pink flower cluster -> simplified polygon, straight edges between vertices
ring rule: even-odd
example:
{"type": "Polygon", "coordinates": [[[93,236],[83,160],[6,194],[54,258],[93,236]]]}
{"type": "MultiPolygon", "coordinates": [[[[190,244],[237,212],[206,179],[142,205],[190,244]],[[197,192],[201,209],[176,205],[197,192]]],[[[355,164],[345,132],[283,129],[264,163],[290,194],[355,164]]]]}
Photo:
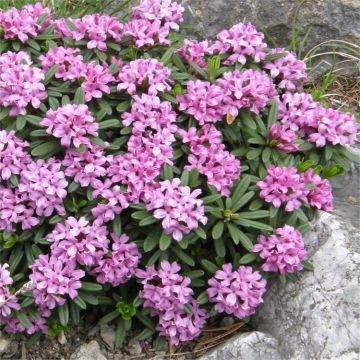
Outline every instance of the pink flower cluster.
{"type": "Polygon", "coordinates": [[[285,206],[285,211],[291,212],[300,208],[304,203],[326,211],[332,211],[332,197],[331,186],[328,180],[323,180],[319,175],[314,175],[312,168],[302,174],[298,174],[296,168],[292,167],[277,167],[270,165],[268,169],[268,173],[264,180],[257,183],[257,185],[260,189],[260,197],[278,209],[283,203],[285,206]]]}
{"type": "Polygon", "coordinates": [[[135,271],[138,267],[141,256],[135,243],[128,243],[129,237],[124,234],[119,237],[113,234],[112,237],[113,242],[112,247],[111,256],[98,260],[98,266],[91,271],[91,274],[96,276],[97,281],[102,284],[109,283],[114,287],[127,282],[131,278],[135,275],[135,271]]]}
{"type": "Polygon", "coordinates": [[[10,275],[10,272],[6,269],[10,266],[7,264],[0,264],[0,322],[4,322],[6,317],[7,318],[10,316],[13,310],[16,311],[20,310],[20,305],[17,300],[16,296],[10,293],[8,286],[12,284],[13,280],[10,275]]]}
{"type": "Polygon", "coordinates": [[[266,106],[269,100],[277,95],[274,84],[265,72],[250,70],[246,70],[241,74],[237,69],[233,72],[225,73],[223,78],[217,80],[215,84],[198,80],[187,82],[187,94],[178,96],[179,106],[179,110],[184,111],[193,116],[202,126],[206,123],[215,123],[222,120],[225,115],[229,114],[235,117],[238,115],[240,109],[248,109],[258,115],[266,106]]]}
{"type": "Polygon", "coordinates": [[[190,64],[193,63],[197,64],[201,69],[207,69],[207,63],[205,58],[205,54],[206,55],[210,54],[209,45],[208,39],[200,42],[195,40],[185,39],[182,48],[178,49],[178,54],[187,62],[190,64]]]}
{"type": "Polygon", "coordinates": [[[28,335],[32,335],[36,333],[40,332],[44,334],[48,334],[48,328],[46,324],[46,320],[44,318],[40,317],[40,319],[35,319],[30,316],[28,316],[29,322],[30,322],[30,326],[29,328],[25,328],[14,315],[10,317],[6,318],[3,322],[5,326],[4,327],[4,331],[7,333],[11,333],[15,334],[20,333],[25,333],[28,335]]]}
{"type": "Polygon", "coordinates": [[[33,281],[34,285],[33,295],[35,299],[35,304],[45,313],[54,308],[65,303],[65,296],[68,296],[72,299],[76,298],[78,294],[77,290],[81,287],[80,279],[85,276],[85,272],[82,270],[76,269],[76,261],[67,259],[66,262],[56,256],[40,255],[30,267],[31,269],[30,279],[33,281]]]}
{"type": "Polygon", "coordinates": [[[306,260],[308,256],[304,246],[303,238],[300,232],[295,229],[292,226],[286,225],[284,227],[276,229],[276,234],[269,235],[267,238],[263,235],[258,235],[257,243],[253,248],[253,252],[258,252],[260,257],[266,261],[261,267],[263,271],[270,272],[276,272],[283,276],[287,273],[292,273],[303,269],[302,261],[306,260]]]}
{"type": "Polygon", "coordinates": [[[50,109],[46,114],[46,118],[41,121],[40,125],[47,128],[46,132],[57,138],[59,138],[62,146],[69,147],[72,145],[78,148],[82,145],[87,146],[92,146],[88,137],[90,135],[97,137],[98,135],[98,125],[91,113],[86,105],[76,105],[68,104],[55,110],[50,109]]]}
{"type": "Polygon", "coordinates": [[[276,48],[271,50],[267,55],[274,55],[279,54],[286,53],[287,55],[283,57],[269,62],[265,62],[262,66],[264,69],[269,70],[272,78],[274,78],[276,83],[279,88],[284,89],[291,91],[297,90],[301,88],[302,81],[307,80],[306,67],[305,63],[302,61],[297,59],[294,53],[288,52],[284,49],[280,48],[276,48]]]}
{"type": "Polygon", "coordinates": [[[104,92],[106,94],[110,94],[110,89],[109,84],[113,83],[115,79],[109,71],[109,66],[105,63],[101,65],[94,62],[85,63],[83,57],[79,55],[80,49],[66,49],[62,47],[53,47],[45,55],[41,55],[39,58],[43,70],[46,71],[55,65],[59,65],[54,77],[60,79],[73,81],[79,81],[85,93],[85,101],[88,102],[94,98],[101,98],[104,92]]]}
{"type": "Polygon", "coordinates": [[[42,70],[32,66],[32,62],[28,54],[22,51],[16,53],[9,51],[0,55],[0,106],[9,107],[10,109],[10,116],[25,115],[26,113],[26,108],[30,103],[35,108],[39,108],[42,100],[46,99],[47,95],[44,84],[41,82],[44,80],[45,76],[42,70]]]}
{"type": "Polygon", "coordinates": [[[255,313],[256,308],[263,302],[262,297],[266,290],[266,280],[262,279],[260,273],[247,266],[240,266],[235,272],[231,263],[222,265],[222,270],[216,271],[215,276],[208,280],[209,287],[207,291],[209,302],[216,304],[215,309],[219,314],[224,312],[240,319],[242,319],[255,313]]]}
{"type": "Polygon", "coordinates": [[[55,20],[55,32],[63,37],[69,37],[76,41],[84,40],[87,41],[87,49],[97,49],[101,51],[107,51],[106,41],[112,41],[119,42],[122,37],[123,26],[117,18],[104,15],[93,14],[91,15],[87,15],[80,19],[63,19],[55,20]],[[69,22],[72,26],[68,26],[69,22]]]}
{"type": "Polygon", "coordinates": [[[156,271],[154,266],[147,267],[145,271],[137,270],[136,274],[144,286],[139,295],[144,301],[143,307],[150,309],[151,316],[159,316],[159,322],[157,328],[161,336],[165,336],[172,345],[177,345],[181,342],[189,341],[199,336],[202,328],[206,322],[208,315],[206,311],[201,309],[193,298],[193,290],[189,287],[191,280],[178,274],[181,269],[179,265],[175,262],[171,264],[166,261],[162,261],[160,265],[160,270],[156,271]],[[185,305],[191,306],[191,313],[187,313],[183,310],[185,305]]]}
{"type": "Polygon", "coordinates": [[[259,62],[264,59],[266,55],[264,51],[267,45],[264,41],[264,34],[257,31],[255,27],[251,24],[246,24],[240,23],[235,25],[228,30],[224,30],[217,35],[217,39],[214,44],[210,48],[212,53],[217,54],[228,54],[230,55],[223,63],[230,66],[236,63],[244,64],[248,61],[246,57],[251,57],[254,62],[259,62]]]}
{"type": "Polygon", "coordinates": [[[21,140],[15,136],[15,131],[8,132],[4,130],[0,132],[0,178],[4,180],[8,180],[13,175],[19,175],[21,171],[25,166],[31,162],[31,156],[23,150],[30,144],[21,140]]]}
{"type": "Polygon", "coordinates": [[[154,218],[162,219],[162,224],[165,234],[171,235],[176,241],[181,241],[184,235],[199,227],[199,223],[206,224],[207,220],[204,214],[204,208],[202,200],[196,198],[201,194],[201,190],[197,189],[193,191],[187,186],[181,186],[181,180],[176,178],[171,181],[168,180],[160,182],[156,188],[147,192],[144,196],[146,204],[146,211],[153,211],[154,218]]]}
{"type": "Polygon", "coordinates": [[[169,79],[171,72],[171,70],[163,65],[155,59],[140,59],[129,62],[131,63],[123,66],[119,75],[120,84],[116,87],[119,91],[126,90],[130,95],[134,95],[138,90],[149,94],[150,95],[155,95],[159,92],[163,92],[171,90],[171,80],[169,79]]]}
{"type": "Polygon", "coordinates": [[[288,125],[276,124],[272,124],[269,129],[269,135],[268,137],[270,141],[270,145],[275,147],[279,150],[283,152],[288,153],[296,152],[300,149],[300,145],[293,143],[299,138],[295,131],[291,129],[288,125]]]}
{"type": "Polygon", "coordinates": [[[208,184],[214,186],[218,192],[225,196],[229,196],[233,182],[240,177],[240,161],[227,151],[225,150],[225,146],[221,141],[221,133],[213,126],[208,124],[202,127],[199,134],[197,134],[196,128],[191,128],[187,131],[180,129],[178,131],[182,138],[183,143],[188,144],[190,148],[190,154],[188,158],[189,165],[185,165],[185,170],[197,169],[199,173],[206,176],[208,184]]]}
{"type": "Polygon", "coordinates": [[[19,10],[14,7],[4,12],[0,12],[0,28],[3,32],[5,40],[19,39],[22,43],[26,43],[29,37],[35,37],[43,32],[51,23],[51,18],[50,9],[41,7],[43,6],[40,3],[25,5],[22,10],[19,10]],[[38,24],[39,18],[43,16],[47,16],[41,25],[38,24]]]}
{"type": "Polygon", "coordinates": [[[38,216],[45,216],[47,217],[56,212],[60,215],[65,215],[65,210],[63,206],[63,200],[66,196],[68,183],[64,173],[61,169],[61,162],[54,159],[50,159],[46,162],[43,160],[38,160],[27,165],[27,166],[21,173],[20,178],[20,182],[18,187],[18,191],[33,209],[38,216]]]}
{"type": "Polygon", "coordinates": [[[313,143],[318,147],[324,147],[327,143],[344,145],[351,145],[355,143],[357,133],[360,128],[360,124],[355,122],[355,117],[349,113],[343,113],[338,110],[323,107],[318,103],[314,102],[310,94],[290,93],[285,93],[282,97],[282,101],[279,102],[279,117],[282,123],[299,132],[301,136],[306,136],[309,142],[313,143]]]}

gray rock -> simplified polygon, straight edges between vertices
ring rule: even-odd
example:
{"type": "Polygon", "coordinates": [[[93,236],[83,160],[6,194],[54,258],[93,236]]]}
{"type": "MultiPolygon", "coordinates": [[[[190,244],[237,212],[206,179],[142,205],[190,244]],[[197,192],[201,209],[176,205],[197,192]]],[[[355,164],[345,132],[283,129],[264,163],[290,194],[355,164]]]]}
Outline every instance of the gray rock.
{"type": "Polygon", "coordinates": [[[243,333],[236,336],[211,352],[201,357],[199,360],[238,360],[242,359],[251,360],[282,360],[283,358],[277,349],[278,344],[276,339],[262,332],[255,331],[253,332],[243,333]]]}
{"type": "Polygon", "coordinates": [[[11,342],[12,341],[8,338],[3,336],[1,332],[0,333],[0,354],[6,353],[10,348],[11,342]]]}
{"type": "Polygon", "coordinates": [[[127,346],[128,346],[128,350],[131,355],[137,355],[142,353],[142,348],[139,341],[136,339],[134,338],[130,340],[127,346]]]}
{"type": "Polygon", "coordinates": [[[100,335],[103,341],[112,349],[114,348],[115,340],[115,332],[114,328],[108,325],[104,325],[100,327],[100,335]]]}
{"type": "Polygon", "coordinates": [[[360,39],[360,2],[356,0],[318,0],[306,1],[299,7],[300,1],[295,0],[178,0],[186,9],[186,21],[190,23],[198,34],[204,37],[213,37],[219,32],[241,21],[252,22],[260,29],[264,30],[282,46],[287,45],[290,39],[294,17],[298,9],[296,24],[300,33],[305,33],[307,28],[312,27],[308,40],[308,45],[312,47],[323,41],[331,39],[342,39],[354,42],[360,39]]]}
{"type": "Polygon", "coordinates": [[[94,340],[90,342],[82,345],[70,356],[70,360],[107,360],[107,359],[102,352],[97,341],[94,340]]]}
{"type": "Polygon", "coordinates": [[[307,246],[311,255],[311,261],[314,266],[314,272],[304,272],[296,282],[287,284],[284,289],[274,284],[267,294],[263,305],[259,310],[255,318],[255,322],[259,331],[267,332],[278,340],[280,352],[288,359],[294,360],[315,359],[359,359],[360,345],[360,291],[359,286],[360,252],[360,232],[339,217],[325,213],[320,212],[310,235],[306,238],[307,246]]]}

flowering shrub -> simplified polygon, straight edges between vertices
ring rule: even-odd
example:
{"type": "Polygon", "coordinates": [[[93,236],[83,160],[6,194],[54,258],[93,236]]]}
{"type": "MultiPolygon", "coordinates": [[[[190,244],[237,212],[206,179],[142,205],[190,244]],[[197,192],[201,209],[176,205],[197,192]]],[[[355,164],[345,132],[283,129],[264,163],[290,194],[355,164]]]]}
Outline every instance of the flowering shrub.
{"type": "Polygon", "coordinates": [[[113,17],[89,14],[81,19],[58,19],[39,4],[26,6],[22,11],[11,9],[0,14],[0,318],[4,331],[12,333],[54,333],[80,323],[83,314],[90,312],[98,316],[100,324],[116,323],[116,341],[119,346],[131,328],[140,332],[139,339],[163,336],[173,345],[198,338],[206,323],[217,321],[223,313],[246,321],[262,301],[271,275],[283,282],[292,280],[296,271],[310,268],[303,238],[317,209],[331,211],[333,207],[330,179],[345,172],[355,158],[346,146],[354,144],[360,126],[352,115],[326,108],[301,91],[301,83],[306,77],[305,64],[285,49],[268,49],[263,35],[250,24],[239,24],[220,33],[214,41],[183,40],[177,33],[184,8],[170,0],[142,0],[123,23],[113,17]]]}

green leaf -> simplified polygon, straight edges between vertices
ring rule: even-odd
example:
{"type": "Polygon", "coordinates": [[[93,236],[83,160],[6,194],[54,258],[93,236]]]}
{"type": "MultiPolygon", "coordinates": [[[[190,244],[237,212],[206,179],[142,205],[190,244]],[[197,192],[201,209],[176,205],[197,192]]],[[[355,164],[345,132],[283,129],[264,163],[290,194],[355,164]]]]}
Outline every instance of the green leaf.
{"type": "Polygon", "coordinates": [[[59,67],[59,65],[57,64],[55,65],[53,65],[46,73],[45,78],[43,82],[45,85],[49,83],[57,71],[59,67]]]}
{"type": "Polygon", "coordinates": [[[85,310],[87,307],[87,306],[84,300],[79,296],[78,296],[73,300],[76,305],[81,309],[85,310]]]}
{"type": "Polygon", "coordinates": [[[314,166],[314,164],[312,160],[307,160],[303,162],[298,165],[297,168],[298,172],[302,173],[303,172],[304,172],[309,169],[313,166],[314,166]]]}
{"type": "Polygon", "coordinates": [[[310,271],[312,271],[313,273],[314,269],[314,268],[312,264],[308,261],[302,261],[302,265],[303,265],[305,270],[310,271]]]}
{"type": "Polygon", "coordinates": [[[63,306],[59,306],[58,308],[58,312],[59,316],[60,324],[65,327],[67,326],[69,319],[69,309],[67,304],[66,302],[63,306]]]}
{"type": "Polygon", "coordinates": [[[240,218],[235,220],[236,223],[245,227],[250,227],[261,230],[268,231],[272,231],[273,229],[272,227],[266,224],[256,221],[246,219],[242,219],[240,216],[240,218]]]}
{"type": "Polygon", "coordinates": [[[27,43],[29,46],[37,51],[41,51],[41,48],[39,44],[33,39],[29,38],[27,41],[27,43]]]}
{"type": "Polygon", "coordinates": [[[227,227],[230,235],[235,244],[238,244],[240,241],[241,234],[240,233],[240,229],[239,231],[238,227],[231,223],[227,223],[227,227]]]}
{"type": "Polygon", "coordinates": [[[133,213],[131,215],[132,218],[137,220],[141,220],[149,216],[149,215],[146,211],[140,210],[141,211],[136,211],[133,213]]]}
{"type": "Polygon", "coordinates": [[[178,247],[172,247],[171,250],[178,258],[188,265],[192,267],[195,266],[195,262],[193,258],[188,255],[178,247]]]}
{"type": "Polygon", "coordinates": [[[267,55],[263,61],[265,62],[269,62],[286,57],[288,54],[287,52],[283,52],[285,53],[271,54],[267,55]]]}
{"type": "Polygon", "coordinates": [[[121,102],[117,105],[116,110],[116,111],[121,113],[126,111],[130,108],[131,104],[130,101],[125,101],[121,102]]]}
{"type": "Polygon", "coordinates": [[[136,336],[137,339],[141,341],[143,341],[150,338],[150,337],[154,335],[155,331],[156,330],[144,329],[141,333],[136,336]]]}
{"type": "Polygon", "coordinates": [[[235,203],[233,202],[231,210],[232,212],[236,212],[245,205],[252,199],[255,194],[255,192],[253,191],[248,191],[250,192],[246,193],[238,199],[235,203]]]}
{"type": "Polygon", "coordinates": [[[218,266],[211,262],[205,259],[203,259],[202,261],[201,259],[201,264],[205,270],[211,274],[215,273],[219,268],[218,267],[218,266]]]}
{"type": "Polygon", "coordinates": [[[155,326],[151,319],[147,316],[145,315],[141,312],[137,312],[135,315],[135,317],[149,329],[153,331],[155,331],[155,326]]]}
{"type": "Polygon", "coordinates": [[[74,100],[74,104],[84,104],[85,102],[85,96],[84,91],[82,87],[78,87],[75,93],[74,100]]]}
{"type": "Polygon", "coordinates": [[[40,121],[41,123],[42,118],[37,116],[31,115],[27,115],[25,116],[26,120],[26,121],[35,126],[40,126],[40,121]]]}
{"type": "Polygon", "coordinates": [[[76,306],[75,302],[70,302],[70,315],[72,322],[74,325],[78,325],[80,322],[80,311],[79,307],[76,306]]]}
{"type": "Polygon", "coordinates": [[[27,329],[28,329],[32,326],[30,321],[28,317],[25,313],[19,311],[15,311],[15,315],[17,319],[21,324],[22,325],[27,329]]]}
{"type": "Polygon", "coordinates": [[[360,164],[360,154],[354,150],[353,151],[349,150],[345,147],[341,147],[339,151],[344,156],[349,160],[358,164],[360,164]]]}
{"type": "Polygon", "coordinates": [[[173,172],[172,167],[167,164],[165,164],[163,168],[163,176],[165,180],[172,180],[174,176],[173,172]]]}
{"type": "Polygon", "coordinates": [[[265,147],[262,153],[262,162],[263,160],[264,164],[268,164],[270,159],[271,153],[271,149],[269,147],[265,147]]]}
{"type": "Polygon", "coordinates": [[[247,152],[246,157],[249,160],[253,160],[259,158],[259,157],[262,152],[262,148],[255,148],[257,149],[253,149],[247,152]]]}
{"type": "Polygon", "coordinates": [[[262,200],[260,199],[256,199],[252,201],[249,206],[249,210],[251,211],[255,211],[262,208],[264,204],[262,200]]]}
{"type": "Polygon", "coordinates": [[[334,177],[343,175],[345,171],[344,167],[338,164],[336,164],[322,170],[322,172],[321,174],[323,178],[329,179],[334,177]]]}
{"type": "Polygon", "coordinates": [[[139,222],[139,226],[147,226],[154,223],[158,221],[158,219],[157,219],[151,215],[148,215],[147,217],[143,219],[139,222]]]}
{"type": "Polygon", "coordinates": [[[258,211],[253,211],[243,212],[239,213],[240,218],[249,219],[256,219],[269,217],[270,212],[267,210],[256,210],[258,211]]]}
{"type": "Polygon", "coordinates": [[[20,131],[21,130],[25,127],[26,123],[26,118],[23,116],[18,116],[16,119],[15,126],[16,124],[16,130],[20,131]]]}
{"type": "Polygon", "coordinates": [[[115,310],[111,312],[100,318],[98,322],[99,326],[104,325],[111,322],[112,321],[121,316],[120,315],[118,311],[119,310],[115,310]]]}
{"type": "Polygon", "coordinates": [[[200,294],[199,295],[196,299],[196,300],[199,305],[203,305],[207,303],[208,301],[208,296],[206,291],[205,291],[200,294]]]}
{"type": "Polygon", "coordinates": [[[232,201],[232,205],[236,204],[247,190],[250,184],[251,180],[250,176],[244,175],[240,182],[238,183],[233,191],[233,193],[231,197],[232,201]]]}
{"type": "Polygon", "coordinates": [[[172,241],[172,237],[163,233],[162,234],[159,241],[159,246],[160,250],[164,251],[170,247],[172,241]]]}
{"type": "Polygon", "coordinates": [[[161,58],[160,61],[161,62],[165,65],[167,65],[170,61],[175,51],[176,50],[172,47],[171,47],[167,49],[161,58]]]}
{"type": "Polygon", "coordinates": [[[183,186],[188,186],[190,177],[190,175],[189,171],[183,171],[183,172],[180,179],[181,179],[181,182],[183,186]]]}
{"type": "Polygon", "coordinates": [[[193,62],[190,62],[190,65],[193,70],[204,79],[207,79],[208,77],[204,70],[200,68],[200,66],[193,62]]]}
{"type": "Polygon", "coordinates": [[[94,283],[88,282],[83,281],[82,283],[81,281],[81,289],[85,291],[93,292],[102,291],[102,285],[94,283]]]}
{"type": "Polygon", "coordinates": [[[249,253],[245,255],[240,258],[239,263],[240,264],[242,265],[251,263],[252,262],[257,259],[258,259],[258,255],[253,253],[249,253]]]}
{"type": "Polygon", "coordinates": [[[9,109],[7,108],[3,108],[0,112],[0,121],[7,117],[9,114],[9,109]]]}
{"type": "Polygon", "coordinates": [[[221,195],[219,194],[213,194],[208,196],[207,196],[203,198],[202,199],[202,200],[205,206],[206,205],[212,203],[221,198],[221,195]]]}
{"type": "Polygon", "coordinates": [[[118,214],[113,221],[113,231],[116,236],[120,236],[122,231],[122,227],[121,218],[118,214]]]}
{"type": "Polygon", "coordinates": [[[61,148],[58,142],[56,141],[50,141],[41,144],[37,146],[31,151],[31,155],[38,157],[41,157],[58,152],[61,148]]]}
{"type": "Polygon", "coordinates": [[[118,322],[115,334],[115,346],[117,347],[121,347],[125,339],[126,333],[126,322],[124,319],[120,318],[118,321],[118,322]]]}
{"type": "Polygon", "coordinates": [[[161,229],[158,227],[151,232],[149,234],[146,238],[143,244],[143,246],[144,252],[148,252],[154,249],[159,242],[159,239],[162,234],[162,229],[161,229]]]}
{"type": "Polygon", "coordinates": [[[190,278],[190,279],[194,279],[199,278],[205,275],[205,272],[202,270],[192,270],[194,271],[189,271],[184,274],[186,276],[190,278]]]}
{"type": "Polygon", "coordinates": [[[224,258],[226,254],[226,249],[224,241],[224,239],[220,238],[216,238],[218,239],[214,239],[214,243],[215,251],[218,257],[224,258]]]}
{"type": "Polygon", "coordinates": [[[224,221],[218,221],[214,227],[213,227],[212,231],[212,235],[213,239],[218,239],[222,236],[224,228],[224,221]]]}
{"type": "Polygon", "coordinates": [[[98,123],[99,130],[102,130],[110,128],[120,128],[120,121],[116,119],[110,119],[98,123]]]}
{"type": "Polygon", "coordinates": [[[207,235],[203,228],[199,226],[199,227],[194,230],[195,234],[199,236],[200,238],[205,239],[207,238],[207,235]]]}

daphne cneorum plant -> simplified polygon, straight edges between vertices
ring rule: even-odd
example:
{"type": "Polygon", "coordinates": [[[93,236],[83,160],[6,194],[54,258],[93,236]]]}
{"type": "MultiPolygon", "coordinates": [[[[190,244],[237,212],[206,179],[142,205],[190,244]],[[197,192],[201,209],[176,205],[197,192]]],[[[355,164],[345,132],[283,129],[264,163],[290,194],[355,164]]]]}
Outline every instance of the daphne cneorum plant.
{"type": "Polygon", "coordinates": [[[116,340],[119,346],[130,329],[137,331],[140,339],[163,337],[172,345],[196,339],[208,321],[215,322],[224,314],[247,320],[263,300],[268,278],[272,275],[283,283],[294,278],[294,273],[304,268],[311,269],[303,239],[316,210],[332,211],[333,205],[330,178],[343,174],[356,159],[347,147],[355,142],[359,126],[352,115],[322,106],[301,90],[301,82],[307,78],[304,63],[283,49],[268,49],[262,34],[250,24],[239,24],[220,33],[215,41],[184,40],[177,32],[182,21],[183,7],[168,0],[141,0],[122,23],[115,17],[91,15],[80,18],[58,18],[39,4],[0,12],[0,231],[0,321],[5,332],[32,334],[43,333],[53,335],[80,323],[87,312],[97,316],[100,324],[112,322],[117,325],[116,340]]]}

